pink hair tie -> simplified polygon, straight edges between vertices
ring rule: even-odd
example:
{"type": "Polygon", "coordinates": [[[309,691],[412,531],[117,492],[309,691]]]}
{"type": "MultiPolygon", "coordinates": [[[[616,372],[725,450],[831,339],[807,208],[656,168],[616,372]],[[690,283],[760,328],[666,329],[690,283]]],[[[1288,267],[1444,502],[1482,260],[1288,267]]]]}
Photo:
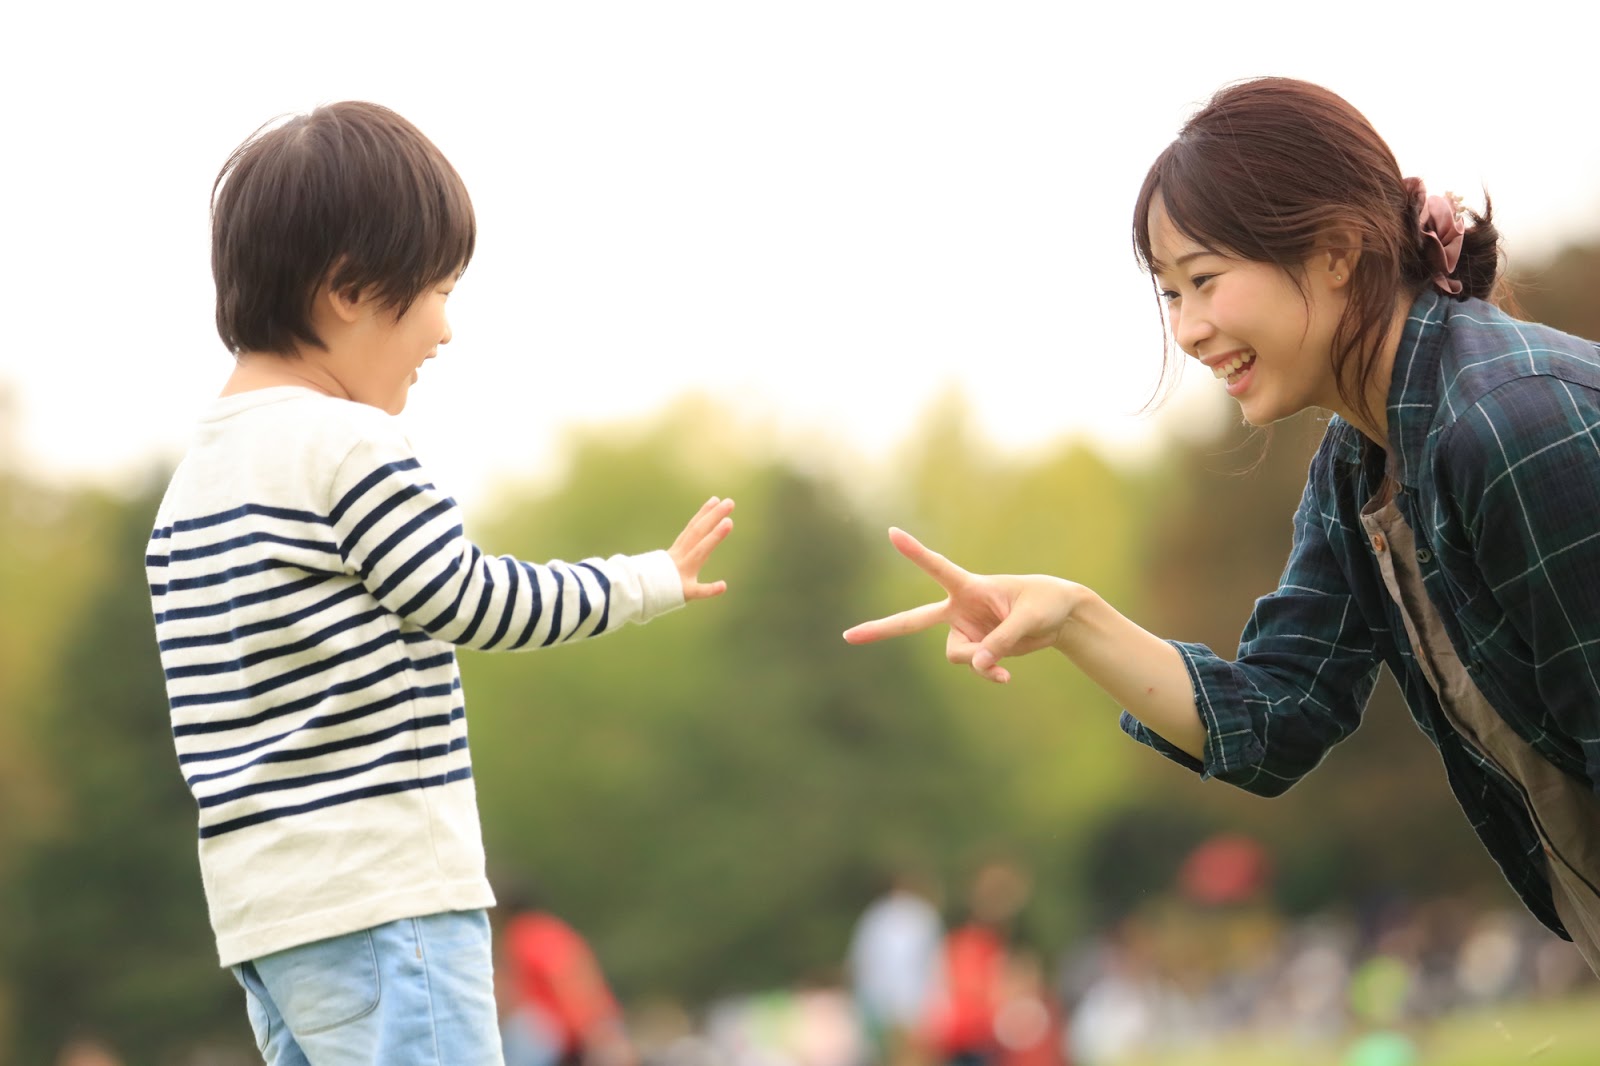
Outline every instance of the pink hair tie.
{"type": "Polygon", "coordinates": [[[1464,231],[1460,225],[1463,211],[1462,198],[1454,193],[1428,195],[1420,178],[1406,178],[1403,183],[1418,217],[1418,227],[1425,259],[1433,269],[1432,282],[1443,293],[1454,296],[1462,292],[1462,283],[1451,276],[1456,268],[1464,241],[1464,231]]]}

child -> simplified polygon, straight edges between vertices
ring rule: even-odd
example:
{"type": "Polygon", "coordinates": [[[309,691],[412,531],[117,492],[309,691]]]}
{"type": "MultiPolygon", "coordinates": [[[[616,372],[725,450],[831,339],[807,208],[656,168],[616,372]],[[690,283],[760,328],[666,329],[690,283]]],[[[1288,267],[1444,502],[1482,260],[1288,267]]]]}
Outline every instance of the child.
{"type": "Polygon", "coordinates": [[[485,868],[454,645],[491,650],[531,649],[600,635],[724,591],[724,582],[700,583],[699,571],[731,528],[732,500],[709,499],[667,551],[544,565],[485,555],[465,538],[458,504],[428,480],[396,420],[421,365],[451,339],[444,304],[473,253],[476,223],[465,186],[440,151],[409,122],[381,106],[350,102],[323,107],[247,139],[224,165],[213,191],[213,258],[219,332],[236,363],[219,399],[207,410],[160,506],[146,562],[179,762],[199,806],[199,860],[221,961],[243,986],[256,1039],[268,1063],[499,1064],[485,868]]]}
{"type": "Polygon", "coordinates": [[[1082,585],[1049,576],[974,576],[893,529],[892,543],[942,585],[949,598],[850,629],[844,638],[857,644],[948,624],[947,657],[998,683],[1010,680],[999,660],[1054,646],[1127,708],[1121,723],[1132,736],[1193,770],[1266,796],[1283,792],[1356,728],[1381,664],[1396,674],[1416,722],[1441,752],[1453,791],[1478,834],[1530,911],[1600,968],[1600,465],[1600,358],[1593,343],[1510,317],[1494,306],[1499,240],[1491,221],[1402,177],[1388,147],[1349,103],[1314,84],[1265,78],[1221,90],[1153,163],[1135,204],[1136,252],[1165,298],[1169,327],[1178,346],[1213,372],[1255,426],[1316,406],[1336,412],[1310,469],[1280,587],[1257,602],[1232,663],[1199,645],[1163,641],[1135,625],[1082,585]]]}

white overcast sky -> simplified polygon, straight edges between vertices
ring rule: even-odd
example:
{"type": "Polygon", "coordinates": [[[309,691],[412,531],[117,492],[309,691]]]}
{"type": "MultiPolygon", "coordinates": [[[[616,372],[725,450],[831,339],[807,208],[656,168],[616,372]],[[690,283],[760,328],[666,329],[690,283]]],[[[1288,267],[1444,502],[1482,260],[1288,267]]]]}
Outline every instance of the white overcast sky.
{"type": "MultiPolygon", "coordinates": [[[[1600,235],[1600,136],[1592,131],[1598,16],[1587,6],[1321,2],[1143,4],[852,0],[635,2],[81,4],[9,4],[0,19],[5,204],[0,268],[9,324],[0,370],[21,417],[15,446],[41,475],[106,478],[180,449],[195,411],[218,391],[230,364],[213,331],[206,206],[213,176],[231,149],[266,119],[340,99],[368,98],[398,109],[437,142],[465,177],[479,214],[479,251],[451,306],[456,339],[424,372],[405,418],[439,480],[471,490],[492,475],[549,470],[565,426],[609,423],[655,412],[685,392],[717,397],[738,419],[875,456],[902,440],[940,393],[959,387],[995,445],[1024,449],[1070,434],[1091,434],[1113,450],[1136,449],[1157,423],[1136,413],[1155,382],[1162,343],[1148,282],[1131,263],[1128,210],[1146,167],[1193,109],[1225,82],[1276,73],[1321,81],[1360,107],[1392,144],[1403,169],[1479,203],[1487,185],[1515,263],[1536,263],[1564,238],[1600,235]]],[[[1178,404],[1214,385],[1190,373],[1178,404]]]]}

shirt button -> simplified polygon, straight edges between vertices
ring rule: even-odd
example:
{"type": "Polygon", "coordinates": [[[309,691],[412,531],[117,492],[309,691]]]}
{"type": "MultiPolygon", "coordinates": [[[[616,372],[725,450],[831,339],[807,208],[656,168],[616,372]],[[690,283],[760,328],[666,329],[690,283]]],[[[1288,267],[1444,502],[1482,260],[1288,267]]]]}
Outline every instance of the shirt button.
{"type": "Polygon", "coordinates": [[[1381,554],[1386,550],[1386,542],[1384,536],[1378,533],[1374,533],[1371,537],[1371,543],[1374,551],[1381,554]]]}
{"type": "Polygon", "coordinates": [[[1417,549],[1416,556],[1419,563],[1426,564],[1430,562],[1432,558],[1431,552],[1426,548],[1417,549]]]}

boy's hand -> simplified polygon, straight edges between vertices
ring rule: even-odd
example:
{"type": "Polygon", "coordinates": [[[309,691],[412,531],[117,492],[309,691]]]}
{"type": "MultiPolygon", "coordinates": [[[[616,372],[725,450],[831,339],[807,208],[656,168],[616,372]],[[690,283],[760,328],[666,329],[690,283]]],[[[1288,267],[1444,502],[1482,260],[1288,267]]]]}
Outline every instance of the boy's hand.
{"type": "Polygon", "coordinates": [[[713,497],[703,505],[678,536],[668,551],[677,568],[683,583],[683,594],[686,602],[720,595],[727,589],[725,580],[704,584],[698,580],[699,572],[716,546],[724,540],[734,526],[729,516],[735,505],[733,500],[713,497]]]}
{"type": "Polygon", "coordinates": [[[967,664],[981,676],[1002,684],[1010,680],[1010,672],[998,665],[1001,658],[1026,654],[1057,643],[1083,588],[1060,578],[1037,575],[974,575],[922,545],[908,533],[892,528],[889,535],[893,546],[946,589],[946,599],[852,627],[843,634],[847,643],[860,644],[918,632],[940,624],[950,625],[946,654],[951,663],[967,664]]]}

